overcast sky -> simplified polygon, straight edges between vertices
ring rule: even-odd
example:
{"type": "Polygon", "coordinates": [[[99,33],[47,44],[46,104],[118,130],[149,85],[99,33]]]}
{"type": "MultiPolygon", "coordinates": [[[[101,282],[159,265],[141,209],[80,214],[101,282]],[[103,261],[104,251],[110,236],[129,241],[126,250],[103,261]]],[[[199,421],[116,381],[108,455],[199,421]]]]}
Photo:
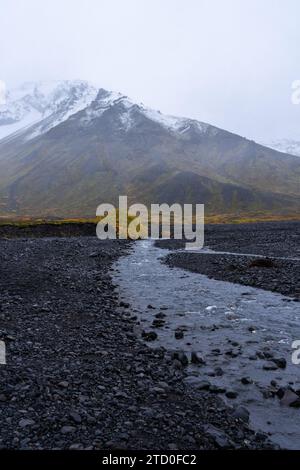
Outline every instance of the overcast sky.
{"type": "Polygon", "coordinates": [[[291,103],[292,82],[300,78],[300,0],[0,0],[0,77],[10,88],[24,81],[79,78],[90,80],[102,87],[119,91],[163,112],[196,118],[254,139],[267,141],[286,137],[300,139],[299,125],[300,107],[291,103]]]}

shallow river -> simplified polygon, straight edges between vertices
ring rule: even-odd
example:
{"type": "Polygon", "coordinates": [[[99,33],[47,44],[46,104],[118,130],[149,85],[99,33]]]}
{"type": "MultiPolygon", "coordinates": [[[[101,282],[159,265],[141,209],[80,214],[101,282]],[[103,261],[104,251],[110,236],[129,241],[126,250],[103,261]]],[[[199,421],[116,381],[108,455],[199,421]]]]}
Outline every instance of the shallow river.
{"type": "Polygon", "coordinates": [[[156,346],[161,345],[168,349],[185,351],[188,355],[193,351],[199,352],[207,364],[203,366],[189,365],[189,374],[196,377],[190,381],[205,380],[239,394],[236,399],[228,399],[222,395],[231,406],[241,404],[249,410],[252,428],[270,433],[272,440],[285,448],[300,449],[300,409],[281,406],[278,397],[266,398],[262,395],[270,386],[270,381],[275,379],[279,386],[285,386],[290,383],[295,389],[300,389],[300,365],[292,365],[291,356],[293,351],[291,345],[294,340],[300,340],[300,303],[294,302],[282,295],[254,288],[210,279],[203,275],[189,272],[176,268],[170,268],[160,261],[169,252],[155,247],[151,240],[137,241],[130,255],[120,259],[116,267],[116,280],[120,286],[120,294],[123,299],[130,303],[145,330],[158,333],[158,339],[148,345],[156,346]],[[265,359],[253,359],[258,351],[268,351],[277,358],[286,358],[287,368],[268,371],[264,370],[265,359]],[[164,327],[153,328],[152,324],[156,314],[161,311],[166,314],[164,327]],[[247,385],[241,384],[241,377],[250,377],[254,382],[247,385]],[[175,331],[179,329],[185,333],[182,339],[175,339],[175,331]],[[224,372],[222,376],[215,376],[215,370],[218,366],[224,372]],[[150,304],[156,308],[150,309],[146,307],[150,304]]]}

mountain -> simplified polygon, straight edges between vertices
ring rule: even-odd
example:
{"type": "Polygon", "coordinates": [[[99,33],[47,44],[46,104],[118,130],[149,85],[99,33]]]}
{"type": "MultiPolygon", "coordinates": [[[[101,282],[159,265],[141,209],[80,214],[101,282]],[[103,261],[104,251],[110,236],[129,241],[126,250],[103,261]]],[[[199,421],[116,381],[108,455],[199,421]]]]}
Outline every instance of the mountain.
{"type": "MultiPolygon", "coordinates": [[[[63,90],[64,99],[59,100],[56,93],[47,93],[47,105],[37,121],[0,140],[0,215],[63,216],[94,216],[97,206],[104,201],[117,204],[119,195],[128,195],[130,202],[150,203],[205,203],[208,213],[270,211],[274,213],[290,213],[299,211],[300,191],[300,158],[283,154],[211,125],[187,118],[168,116],[137,103],[122,94],[100,89],[97,93],[85,82],[60,82],[58,88],[63,90]]],[[[26,102],[34,103],[34,108],[38,109],[40,93],[26,94],[26,102]]],[[[14,112],[14,104],[11,108],[8,101],[6,115],[14,112]]]]}
{"type": "Polygon", "coordinates": [[[297,156],[300,156],[300,141],[297,141],[293,139],[284,139],[280,140],[273,141],[269,144],[269,148],[270,147],[281,152],[286,153],[297,156]]]}
{"type": "Polygon", "coordinates": [[[0,106],[0,140],[19,131],[28,128],[34,124],[43,121],[43,126],[35,126],[35,131],[31,133],[31,137],[36,136],[51,129],[51,128],[67,119],[73,114],[89,105],[97,94],[97,89],[85,81],[75,80],[77,81],[29,82],[25,83],[20,87],[11,91],[7,92],[5,105],[0,106]]]}

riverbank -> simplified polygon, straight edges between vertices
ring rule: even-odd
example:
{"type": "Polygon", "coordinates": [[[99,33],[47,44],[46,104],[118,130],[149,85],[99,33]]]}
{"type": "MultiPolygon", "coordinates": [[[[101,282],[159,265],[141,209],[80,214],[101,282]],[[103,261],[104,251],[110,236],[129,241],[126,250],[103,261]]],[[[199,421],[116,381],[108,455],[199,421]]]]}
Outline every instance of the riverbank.
{"type": "MultiPolygon", "coordinates": [[[[165,262],[171,267],[177,267],[206,275],[211,278],[259,288],[283,294],[299,300],[300,296],[300,222],[273,222],[257,224],[206,226],[205,235],[205,247],[220,253],[191,253],[182,251],[173,253],[166,257],[165,262]],[[258,256],[243,256],[243,254],[252,255],[258,256]]],[[[184,241],[170,240],[161,240],[156,242],[156,246],[172,250],[184,249],[184,241]]]]}
{"type": "Polygon", "coordinates": [[[159,450],[241,448],[258,449],[271,447],[265,434],[255,433],[248,428],[246,415],[237,407],[230,408],[217,396],[185,386],[184,358],[174,359],[163,347],[150,348],[136,336],[137,323],[130,304],[119,300],[118,288],[113,282],[114,263],[130,249],[129,242],[103,241],[87,237],[81,238],[0,240],[0,339],[6,342],[8,364],[0,366],[0,413],[1,418],[0,445],[2,449],[152,449],[159,450]]]}
{"type": "Polygon", "coordinates": [[[267,433],[272,441],[286,449],[298,449],[300,440],[299,419],[299,398],[300,394],[299,365],[292,361],[293,341],[300,339],[300,303],[276,293],[243,285],[213,279],[206,276],[176,267],[170,268],[164,261],[166,250],[158,249],[152,241],[144,240],[135,243],[127,258],[119,258],[114,276],[124,302],[130,300],[140,325],[140,335],[154,347],[163,347],[185,361],[186,386],[208,390],[209,394],[221,396],[229,406],[236,408],[240,406],[247,410],[252,428],[267,433]]]}

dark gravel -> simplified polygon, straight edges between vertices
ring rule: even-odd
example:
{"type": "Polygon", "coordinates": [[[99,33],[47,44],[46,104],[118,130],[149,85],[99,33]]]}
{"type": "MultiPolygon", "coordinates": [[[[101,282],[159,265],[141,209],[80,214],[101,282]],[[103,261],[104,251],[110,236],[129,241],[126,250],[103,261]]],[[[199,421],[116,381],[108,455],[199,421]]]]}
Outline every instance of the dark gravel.
{"type": "Polygon", "coordinates": [[[95,238],[0,240],[0,339],[7,343],[7,365],[0,366],[0,414],[1,418],[0,441],[1,448],[26,449],[171,449],[264,448],[269,446],[265,435],[250,431],[245,422],[246,411],[227,408],[218,396],[184,386],[184,366],[162,349],[150,349],[135,336],[136,324],[129,305],[120,306],[116,285],[112,285],[111,272],[114,261],[129,249],[128,243],[99,241],[95,238]]]}
{"type": "MultiPolygon", "coordinates": [[[[262,263],[261,258],[226,254],[208,254],[181,252],[169,254],[165,260],[169,266],[178,267],[203,274],[211,278],[260,288],[280,293],[298,299],[300,298],[300,260],[282,259],[276,259],[277,257],[290,258],[300,258],[300,222],[295,222],[272,223],[207,226],[205,234],[205,246],[216,251],[226,251],[238,254],[242,253],[264,256],[262,263]]],[[[158,247],[170,249],[179,249],[184,247],[184,242],[175,240],[163,240],[155,242],[158,247]]]]}

